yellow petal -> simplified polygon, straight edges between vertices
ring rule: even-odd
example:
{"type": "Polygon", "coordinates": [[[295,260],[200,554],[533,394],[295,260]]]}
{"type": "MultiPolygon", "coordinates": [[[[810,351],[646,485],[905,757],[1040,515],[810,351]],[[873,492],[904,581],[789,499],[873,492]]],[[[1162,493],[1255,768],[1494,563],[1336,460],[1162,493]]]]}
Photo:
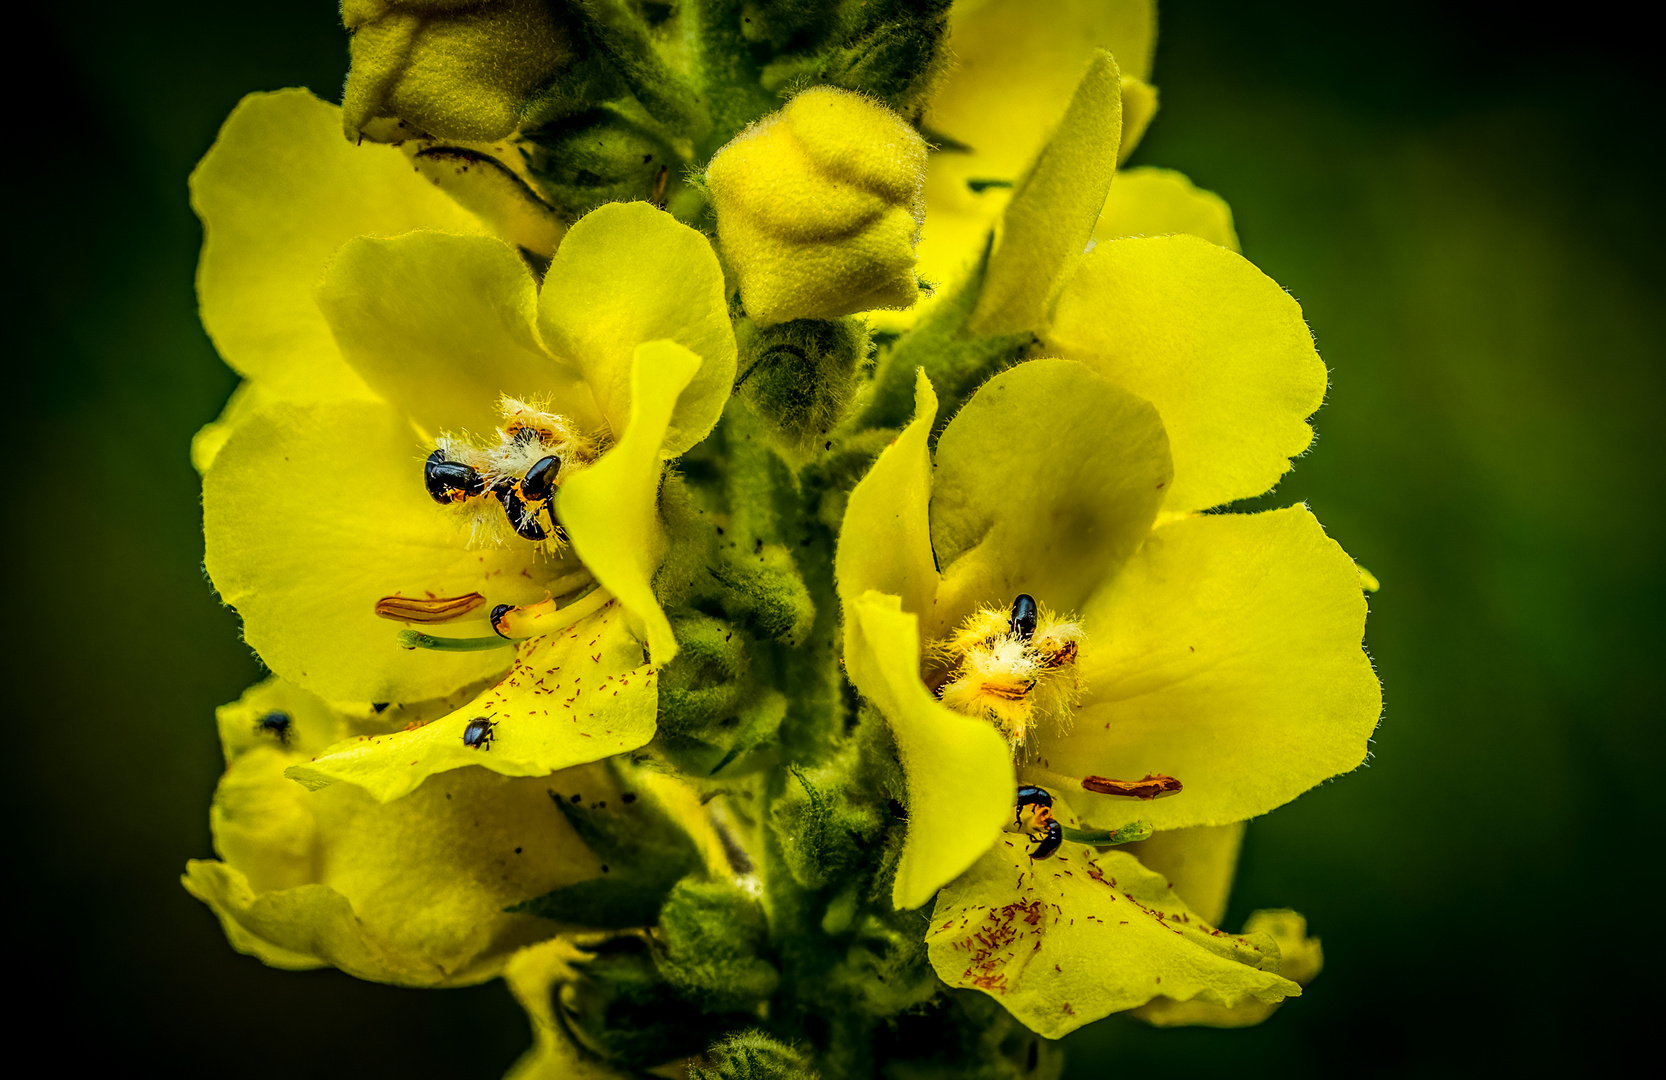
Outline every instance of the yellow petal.
{"type": "Polygon", "coordinates": [[[1149,166],[1119,171],[1111,188],[1094,233],[1095,242],[1102,243],[1127,237],[1168,235],[1182,233],[1199,237],[1235,252],[1240,250],[1229,206],[1216,194],[1197,188],[1181,173],[1149,166]]]}
{"type": "Polygon", "coordinates": [[[1158,94],[1156,88],[1148,83],[1124,72],[1121,79],[1122,127],[1118,157],[1118,164],[1125,162],[1131,155],[1156,114],[1158,107],[1158,94]]]}
{"type": "Polygon", "coordinates": [[[1131,779],[1158,772],[1181,779],[1184,791],[1152,803],[1083,795],[1076,809],[1095,827],[1112,828],[1142,818],[1160,829],[1225,824],[1265,813],[1319,783],[1362,763],[1380,711],[1380,688],[1361,646],[1366,609],[1355,565],[1303,506],[1253,515],[1204,515],[1159,527],[1125,569],[1082,612],[1093,638],[1080,663],[1088,694],[1068,733],[1043,733],[1039,753],[1055,771],[1131,779]]]}
{"type": "Polygon", "coordinates": [[[549,348],[583,372],[614,434],[623,431],[631,413],[632,362],[638,344],[667,338],[692,351],[702,363],[677,405],[664,438],[664,453],[675,457],[705,437],[717,423],[735,377],[736,347],[727,309],[722,271],[707,239],[667,214],[640,202],[604,205],[579,220],[563,240],[547,272],[539,304],[539,327],[549,348]]]}
{"type": "Polygon", "coordinates": [[[1060,612],[1079,608],[1094,588],[1132,554],[1148,533],[1171,475],[1164,428],[1152,407],[1073,362],[1039,359],[1016,366],[988,381],[947,427],[939,440],[931,510],[932,544],[944,578],[931,628],[934,637],[982,603],[1006,604],[1022,591],[1060,612]]]}
{"type": "Polygon", "coordinates": [[[888,720],[908,782],[908,831],[893,887],[892,902],[899,909],[917,908],[986,852],[1012,810],[1016,782],[1007,741],[989,724],[953,713],[934,698],[920,678],[920,620],[901,609],[899,598],[870,591],[857,599],[845,615],[861,624],[860,655],[847,658],[852,681],[888,720]]]}
{"type": "Polygon", "coordinates": [[[342,141],[339,110],[301,89],[246,96],[224,123],[217,140],[191,176],[192,205],[204,223],[205,237],[197,278],[201,318],[223,359],[241,374],[258,379],[275,394],[300,400],[371,396],[361,380],[344,364],[314,299],[314,289],[336,249],[357,235],[392,235],[420,228],[479,234],[483,226],[415,172],[397,148],[370,144],[358,146],[342,141]]]}
{"type": "MultiPolygon", "coordinates": [[[[1254,912],[1245,923],[1245,934],[1269,934],[1278,945],[1281,954],[1279,974],[1305,987],[1317,976],[1324,963],[1319,939],[1306,936],[1306,920],[1296,912],[1286,909],[1254,912]]],[[[1251,1026],[1263,1022],[1278,1008],[1279,1004],[1251,1000],[1229,1007],[1197,999],[1181,1002],[1161,996],[1129,1014],[1159,1027],[1192,1026],[1231,1028],[1251,1026]]]]}
{"type": "Polygon", "coordinates": [[[419,232],[388,239],[358,238],[347,242],[333,261],[318,291],[318,301],[348,362],[379,395],[405,411],[426,433],[471,431],[483,435],[502,422],[497,406],[502,393],[525,400],[548,398],[548,409],[566,416],[584,430],[598,431],[603,423],[590,392],[576,370],[551,358],[540,345],[535,328],[538,298],[532,274],[514,249],[496,238],[419,232]]]}
{"type": "Polygon", "coordinates": [[[472,766],[508,776],[540,776],[638,748],[651,740],[656,728],[657,672],[645,663],[643,644],[616,603],[563,631],[528,640],[514,649],[515,664],[495,686],[448,714],[413,730],[355,737],[290,768],[287,776],[318,789],[344,780],[382,802],[398,799],[417,789],[430,776],[472,766]],[[466,728],[478,716],[494,722],[490,744],[471,748],[463,740],[466,728]]]}
{"type": "Polygon", "coordinates": [[[192,438],[190,452],[192,464],[199,474],[205,473],[239,422],[256,411],[274,397],[262,386],[246,379],[234,389],[218,417],[198,430],[192,438]]]}
{"type": "MultiPolygon", "coordinates": [[[[855,599],[871,589],[901,597],[902,610],[929,618],[937,588],[937,573],[932,555],[928,514],[931,490],[931,459],[927,444],[939,402],[924,371],[917,373],[915,418],[883,452],[850,494],[839,535],[835,568],[840,600],[847,610],[855,599]]],[[[857,621],[847,617],[845,623],[847,658],[855,652],[850,636],[859,632],[857,621]]]]}
{"type": "Polygon", "coordinates": [[[533,1030],[534,1046],[521,1056],[506,1075],[506,1080],[627,1080],[626,1074],[609,1067],[579,1048],[555,1010],[555,996],[561,984],[577,981],[581,973],[573,966],[589,957],[564,938],[557,938],[526,947],[511,957],[504,970],[504,980],[527,1014],[533,1030]]]}
{"type": "Polygon", "coordinates": [[[1062,292],[1052,327],[1043,334],[1047,351],[1079,361],[1156,406],[1170,437],[1176,475],[1163,509],[1173,512],[1200,509],[1263,493],[1291,466],[1288,459],[1308,447],[1312,434],[1306,420],[1322,403],[1327,375],[1296,302],[1245,259],[1214,244],[1189,236],[1119,240],[1097,246],[1062,292]]]}
{"type": "MultiPolygon", "coordinates": [[[[1148,869],[1164,877],[1189,909],[1211,924],[1218,925],[1225,915],[1245,828],[1244,821],[1220,826],[1167,830],[1155,833],[1150,839],[1125,846],[1122,850],[1135,857],[1148,869]]],[[[1087,801],[1091,795],[1077,796],[1077,802],[1087,801]]]]}
{"type": "Polygon", "coordinates": [[[401,625],[375,616],[375,603],[385,596],[461,596],[478,591],[489,599],[469,629],[490,634],[483,613],[497,603],[522,604],[543,600],[545,583],[562,573],[562,563],[535,555],[531,544],[514,543],[470,550],[466,531],[425,493],[422,476],[426,448],[405,418],[389,405],[367,401],[304,405],[276,402],[253,413],[230,436],[204,475],[205,565],[219,593],[243,618],[245,639],[272,671],[330,700],[415,701],[435,698],[508,667],[510,651],[442,653],[402,649],[395,639],[401,625]]]}
{"type": "Polygon", "coordinates": [[[980,298],[968,325],[975,334],[996,335],[1041,328],[1052,299],[1082,256],[1114,176],[1121,131],[1121,97],[1117,65],[1108,53],[1099,53],[1090,61],[1055,134],[1042,149],[1032,169],[1020,180],[1003,214],[980,298]]]}
{"type": "Polygon", "coordinates": [[[1015,180],[1038,153],[1049,132],[1063,114],[1084,68],[1097,49],[1111,52],[1125,75],[1148,80],[1155,39],[1155,5],[1149,0],[1057,0],[1047,3],[1045,17],[1039,17],[1033,0],[997,0],[968,4],[962,0],[952,9],[950,44],[956,60],[932,103],[926,126],[972,148],[972,154],[939,154],[942,164],[957,171],[961,183],[966,176],[1015,180]]]}
{"type": "Polygon", "coordinates": [[[683,394],[702,392],[698,382],[705,372],[701,358],[673,341],[656,341],[637,346],[632,367],[630,410],[623,436],[597,463],[564,484],[558,497],[558,513],[576,552],[593,575],[645,626],[644,635],[654,662],[663,667],[678,651],[670,625],[653,591],[652,580],[664,553],[664,530],[658,514],[658,494],[662,470],[662,447],[673,438],[668,432],[683,394]]]}
{"type": "Polygon", "coordinates": [[[1200,1000],[1231,1008],[1245,1002],[1275,1002],[1301,993],[1299,985],[1278,975],[1280,952],[1270,935],[1225,936],[1191,913],[1162,879],[1125,853],[1113,851],[1094,856],[1091,848],[1068,844],[1048,861],[1032,861],[1027,838],[1004,835],[976,866],[940,894],[926,939],[931,964],[948,985],[983,990],[1040,1035],[1054,1039],[1108,1014],[1141,1005],[1159,995],[1182,1001],[1200,1000]]]}
{"type": "MultiPolygon", "coordinates": [[[[1155,8],[1150,0],[1064,0],[1047,4],[1047,18],[1038,18],[1032,0],[996,0],[982,3],[959,1],[951,9],[951,44],[956,60],[934,100],[926,127],[971,150],[945,149],[930,156],[926,184],[927,216],[918,250],[917,274],[938,287],[937,296],[958,281],[982,252],[988,232],[1011,198],[1011,189],[967,182],[993,180],[1013,184],[1026,172],[1065,112],[1081,74],[1098,48],[1113,54],[1124,80],[1122,154],[1131,150],[1155,100],[1143,95],[1155,39],[1155,8]]],[[[902,330],[923,318],[929,299],[909,311],[877,315],[875,325],[902,330]]]]}

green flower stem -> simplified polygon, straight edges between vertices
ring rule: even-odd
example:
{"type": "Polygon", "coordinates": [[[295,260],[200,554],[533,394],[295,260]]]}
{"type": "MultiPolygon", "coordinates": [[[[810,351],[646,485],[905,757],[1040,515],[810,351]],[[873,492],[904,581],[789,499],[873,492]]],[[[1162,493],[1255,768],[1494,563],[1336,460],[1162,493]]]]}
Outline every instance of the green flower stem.
{"type": "Polygon", "coordinates": [[[517,642],[500,637],[453,638],[437,637],[417,631],[405,630],[397,633],[398,644],[404,649],[423,649],[442,652],[467,652],[512,647],[517,642]]]}
{"type": "Polygon", "coordinates": [[[1112,831],[1088,829],[1078,829],[1061,825],[1064,840],[1074,843],[1097,846],[1114,846],[1149,839],[1155,831],[1149,822],[1135,821],[1112,831]]]}
{"type": "Polygon", "coordinates": [[[916,372],[923,367],[940,399],[934,432],[956,414],[969,396],[990,376],[1020,360],[1036,339],[1029,333],[984,337],[971,335],[966,326],[980,296],[991,250],[987,244],[979,264],[954,294],[946,298],[928,317],[881,355],[873,378],[873,388],[865,410],[851,422],[855,431],[906,425],[913,412],[916,372]]]}

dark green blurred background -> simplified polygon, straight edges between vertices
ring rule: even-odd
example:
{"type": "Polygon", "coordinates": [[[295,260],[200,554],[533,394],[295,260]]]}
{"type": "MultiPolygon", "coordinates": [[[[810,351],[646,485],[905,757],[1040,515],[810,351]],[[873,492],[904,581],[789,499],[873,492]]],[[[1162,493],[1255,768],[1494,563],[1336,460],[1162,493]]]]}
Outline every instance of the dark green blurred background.
{"type": "MultiPolygon", "coordinates": [[[[1381,578],[1366,639],[1386,684],[1387,709],[1370,766],[1252,825],[1228,926],[1262,906],[1298,907],[1325,942],[1328,968],[1307,995],[1252,1032],[1156,1031],[1114,1018],[1073,1035],[1071,1075],[1415,1075],[1588,1067],[1638,1034],[1660,991],[1644,977],[1658,932],[1661,740],[1663,355],[1659,117],[1647,35],[1600,3],[1567,9],[1559,23],[1490,16],[1477,5],[1165,2],[1156,73],[1165,106],[1135,161],[1176,167],[1231,201],[1247,254],[1302,302],[1334,380],[1314,451],[1267,504],[1308,500],[1339,541],[1381,578]]],[[[499,983],[467,991],[403,992],[329,973],[277,973],[230,951],[211,916],[176,884],[184,860],[210,854],[205,808],[221,765],[211,712],[259,674],[201,574],[197,481],[186,459],[189,434],[214,415],[233,384],[196,323],[191,280],[200,233],[186,203],[185,177],[241,93],[296,84],[336,97],[347,65],[333,4],[99,3],[61,6],[10,30],[9,234],[12,435],[8,589],[30,618],[11,620],[4,686],[12,706],[5,796],[13,833],[12,981],[34,1004],[10,1016],[34,1048],[67,1063],[170,1064],[184,1074],[498,1076],[528,1042],[526,1024],[499,983]]]]}

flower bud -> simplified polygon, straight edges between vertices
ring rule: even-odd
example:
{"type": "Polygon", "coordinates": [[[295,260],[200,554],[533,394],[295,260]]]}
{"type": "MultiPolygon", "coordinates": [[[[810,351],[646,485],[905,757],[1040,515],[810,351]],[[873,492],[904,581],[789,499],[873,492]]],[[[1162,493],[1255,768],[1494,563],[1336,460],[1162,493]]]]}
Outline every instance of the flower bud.
{"type": "Polygon", "coordinates": [[[718,232],[725,258],[737,278],[745,312],[761,327],[800,318],[829,319],[878,308],[902,309],[914,304],[920,289],[913,269],[924,211],[923,184],[927,153],[923,138],[895,113],[855,93],[821,86],[798,95],[785,108],[759,121],[717,153],[707,171],[707,183],[716,208],[718,232]]]}
{"type": "Polygon", "coordinates": [[[468,7],[446,0],[343,0],[343,24],[352,32],[351,65],[343,100],[343,123],[349,138],[356,138],[373,119],[396,118],[430,136],[447,139],[490,141],[509,135],[520,122],[523,106],[575,59],[571,33],[540,0],[493,0],[468,7]]]}

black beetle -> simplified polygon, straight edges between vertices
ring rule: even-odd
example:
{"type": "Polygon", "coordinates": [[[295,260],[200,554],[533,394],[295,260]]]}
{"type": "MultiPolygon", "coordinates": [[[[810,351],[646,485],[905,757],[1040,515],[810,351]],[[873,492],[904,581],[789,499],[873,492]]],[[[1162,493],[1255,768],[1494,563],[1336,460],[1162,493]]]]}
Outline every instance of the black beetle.
{"type": "Polygon", "coordinates": [[[1028,594],[1019,594],[1012,604],[1010,619],[1010,632],[1024,642],[1031,640],[1037,626],[1038,616],[1038,608],[1034,599],[1028,594]]]}
{"type": "Polygon", "coordinates": [[[561,465],[560,458],[553,456],[546,456],[533,464],[527,471],[521,485],[521,491],[524,498],[533,501],[547,501],[553,494],[556,487],[556,481],[561,465]]]}
{"type": "Polygon", "coordinates": [[[485,479],[478,471],[463,463],[449,461],[443,449],[436,449],[426,460],[424,471],[425,486],[431,498],[440,504],[449,504],[460,498],[474,497],[484,494],[486,489],[485,479]]]}
{"type": "Polygon", "coordinates": [[[1046,859],[1053,855],[1063,843],[1063,828],[1061,823],[1051,816],[1052,797],[1045,789],[1025,784],[1017,789],[1015,813],[1015,824],[1022,826],[1022,813],[1025,806],[1038,807],[1036,817],[1045,830],[1045,834],[1030,855],[1032,859],[1046,859]]]}
{"type": "Polygon", "coordinates": [[[278,710],[272,710],[256,720],[255,729],[257,733],[269,734],[276,738],[280,743],[287,745],[292,735],[292,720],[288,713],[278,710]]]}
{"type": "Polygon", "coordinates": [[[478,717],[469,721],[462,736],[462,740],[466,746],[477,749],[488,750],[493,739],[496,723],[487,717],[478,717]]]}

